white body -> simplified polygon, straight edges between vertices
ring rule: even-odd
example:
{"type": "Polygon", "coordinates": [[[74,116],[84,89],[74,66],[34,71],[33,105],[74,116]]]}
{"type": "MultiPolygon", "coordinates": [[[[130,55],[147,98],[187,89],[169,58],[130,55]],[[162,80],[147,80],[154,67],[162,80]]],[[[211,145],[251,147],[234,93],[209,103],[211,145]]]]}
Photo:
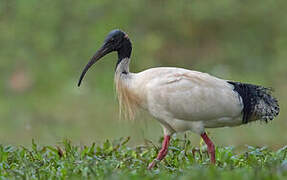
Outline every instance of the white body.
{"type": "Polygon", "coordinates": [[[189,130],[199,134],[203,133],[205,128],[211,128],[229,126],[234,126],[242,124],[242,113],[243,105],[242,100],[238,93],[233,90],[234,87],[226,81],[209,75],[209,74],[178,68],[161,67],[149,69],[138,73],[130,73],[124,74],[120,72],[126,71],[128,72],[129,59],[124,59],[118,66],[116,72],[116,76],[119,82],[128,89],[128,91],[137,97],[137,104],[141,107],[145,109],[160,122],[164,129],[165,136],[174,133],[189,130]]]}

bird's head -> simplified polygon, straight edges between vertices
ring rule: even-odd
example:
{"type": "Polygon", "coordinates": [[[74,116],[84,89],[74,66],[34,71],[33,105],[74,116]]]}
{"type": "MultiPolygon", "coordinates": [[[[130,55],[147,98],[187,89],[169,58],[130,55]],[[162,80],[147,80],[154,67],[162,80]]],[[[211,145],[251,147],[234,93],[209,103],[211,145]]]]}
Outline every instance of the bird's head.
{"type": "Polygon", "coordinates": [[[132,48],[131,43],[126,33],[120,30],[114,30],[110,32],[105,39],[103,44],[97,51],[88,63],[83,70],[78,83],[78,86],[80,86],[83,78],[90,67],[96,62],[104,56],[114,51],[117,51],[118,53],[118,61],[117,65],[122,59],[126,58],[130,58],[132,48]]]}

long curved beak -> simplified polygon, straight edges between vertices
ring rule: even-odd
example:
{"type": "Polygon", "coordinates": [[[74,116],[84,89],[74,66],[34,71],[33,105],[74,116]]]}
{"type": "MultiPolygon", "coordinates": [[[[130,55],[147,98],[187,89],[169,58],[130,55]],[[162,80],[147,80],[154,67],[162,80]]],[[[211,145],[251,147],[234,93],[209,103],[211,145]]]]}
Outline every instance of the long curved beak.
{"type": "Polygon", "coordinates": [[[86,73],[91,66],[104,56],[110,52],[111,52],[109,47],[105,46],[107,45],[105,43],[95,54],[88,63],[83,70],[81,74],[80,78],[78,82],[78,87],[80,86],[83,79],[86,73]]]}

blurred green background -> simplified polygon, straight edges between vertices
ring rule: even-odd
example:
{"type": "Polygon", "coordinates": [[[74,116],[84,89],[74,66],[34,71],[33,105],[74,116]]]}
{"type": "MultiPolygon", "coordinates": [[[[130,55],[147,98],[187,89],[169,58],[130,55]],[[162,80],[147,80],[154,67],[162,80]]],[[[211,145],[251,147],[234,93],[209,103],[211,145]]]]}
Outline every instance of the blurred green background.
{"type": "MultiPolygon", "coordinates": [[[[100,142],[107,138],[114,138],[126,136],[132,136],[132,144],[144,143],[144,139],[156,140],[163,134],[158,122],[146,114],[137,117],[135,122],[120,120],[118,113],[118,108],[113,85],[113,75],[117,57],[116,53],[107,56],[96,64],[88,73],[81,87],[76,86],[80,74],[84,66],[103,41],[108,32],[115,28],[119,28],[127,32],[133,43],[131,71],[138,72],[152,67],[165,66],[174,66],[206,72],[222,78],[251,83],[272,87],[276,90],[274,94],[279,100],[281,111],[278,118],[266,125],[260,122],[234,128],[224,128],[209,130],[212,138],[217,145],[232,145],[241,146],[245,144],[256,145],[266,145],[276,148],[280,147],[287,142],[287,122],[286,118],[287,94],[287,10],[287,1],[282,0],[274,1],[270,0],[242,1],[232,0],[210,1],[197,1],[151,0],[141,1],[125,0],[121,1],[107,0],[103,1],[97,0],[76,1],[68,0],[55,1],[47,0],[0,0],[0,66],[1,72],[0,81],[0,142],[12,144],[30,144],[32,137],[40,144],[56,144],[65,136],[74,142],[83,143],[100,142]]],[[[189,134],[196,146],[200,137],[189,134]]]]}

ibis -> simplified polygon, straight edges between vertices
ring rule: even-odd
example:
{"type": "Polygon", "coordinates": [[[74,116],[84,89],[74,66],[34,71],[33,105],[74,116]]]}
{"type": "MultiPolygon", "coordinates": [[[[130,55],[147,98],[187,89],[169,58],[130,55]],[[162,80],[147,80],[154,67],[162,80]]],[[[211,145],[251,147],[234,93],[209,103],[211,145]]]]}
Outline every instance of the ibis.
{"type": "Polygon", "coordinates": [[[82,71],[78,84],[80,87],[83,78],[90,67],[104,56],[112,52],[117,52],[118,57],[116,65],[114,80],[120,107],[126,114],[129,118],[133,118],[139,108],[146,110],[152,116],[158,120],[163,129],[164,137],[162,147],[157,156],[149,165],[148,169],[152,168],[167,155],[171,135],[178,132],[183,132],[189,130],[201,136],[206,144],[212,165],[216,162],[215,153],[215,146],[208,136],[205,130],[206,128],[229,127],[245,124],[259,120],[267,122],[274,119],[279,113],[279,107],[277,99],[271,95],[271,89],[262,86],[221,79],[202,72],[173,67],[161,67],[153,68],[137,73],[130,72],[129,67],[132,48],[132,44],[128,35],[124,32],[120,30],[113,30],[106,37],[103,44],[97,51],[82,71]]]}

